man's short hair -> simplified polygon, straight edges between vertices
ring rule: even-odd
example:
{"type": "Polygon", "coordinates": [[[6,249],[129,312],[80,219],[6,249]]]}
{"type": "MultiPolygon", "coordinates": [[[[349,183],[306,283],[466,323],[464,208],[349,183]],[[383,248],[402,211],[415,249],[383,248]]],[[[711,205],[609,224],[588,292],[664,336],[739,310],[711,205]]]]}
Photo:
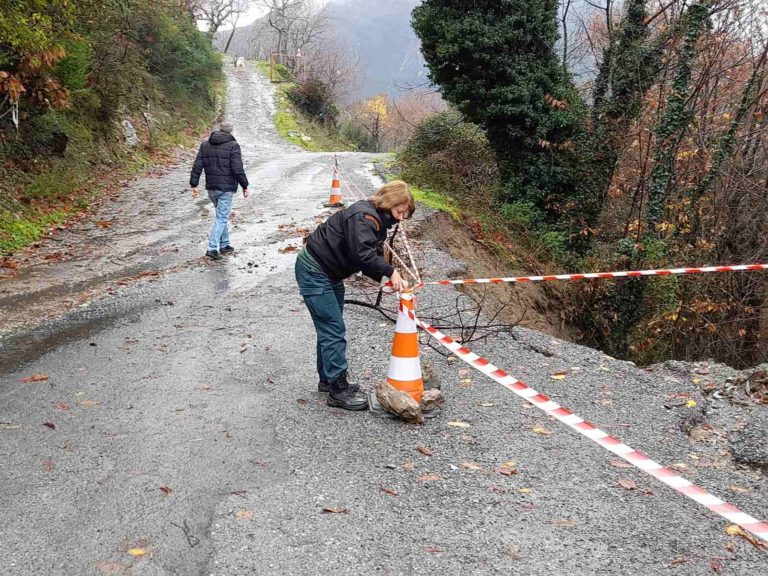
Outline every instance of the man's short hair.
{"type": "Polygon", "coordinates": [[[222,123],[220,126],[220,131],[225,132],[230,134],[232,133],[234,128],[232,124],[230,123],[222,123]]]}

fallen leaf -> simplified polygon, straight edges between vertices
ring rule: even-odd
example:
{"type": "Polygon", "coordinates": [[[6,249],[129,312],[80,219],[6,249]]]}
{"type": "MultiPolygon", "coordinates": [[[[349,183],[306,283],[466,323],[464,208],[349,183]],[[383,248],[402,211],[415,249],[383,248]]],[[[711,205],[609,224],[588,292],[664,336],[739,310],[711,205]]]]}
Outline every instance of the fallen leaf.
{"type": "Polygon", "coordinates": [[[132,556],[136,557],[140,557],[144,556],[148,553],[145,549],[141,548],[132,548],[127,550],[127,553],[132,556]]]}
{"type": "Polygon", "coordinates": [[[506,465],[502,465],[495,468],[496,472],[503,475],[508,476],[514,475],[518,473],[517,469],[513,466],[511,467],[506,465]]]}
{"type": "Polygon", "coordinates": [[[686,407],[691,408],[696,406],[697,404],[697,402],[696,401],[691,399],[686,402],[686,407]]]}
{"type": "Polygon", "coordinates": [[[522,488],[518,489],[518,492],[523,494],[527,494],[532,492],[532,489],[526,488],[522,488]]]}
{"type": "Polygon", "coordinates": [[[160,486],[159,489],[162,492],[167,496],[170,496],[173,492],[173,491],[170,487],[166,486],[160,486]]]}
{"type": "Polygon", "coordinates": [[[551,376],[552,379],[558,380],[562,380],[566,378],[567,374],[567,372],[563,371],[554,372],[551,376]]]}
{"type": "Polygon", "coordinates": [[[482,402],[484,403],[480,403],[479,406],[484,407],[492,407],[497,406],[493,403],[487,402],[482,402]]]}
{"type": "Polygon", "coordinates": [[[431,474],[426,474],[428,475],[423,475],[416,478],[417,481],[437,481],[442,479],[439,475],[431,474]]]}
{"type": "Polygon", "coordinates": [[[102,220],[98,220],[93,223],[98,227],[104,229],[110,228],[112,226],[111,222],[102,220]]]}
{"type": "Polygon", "coordinates": [[[8,430],[19,429],[21,428],[21,425],[11,424],[13,423],[0,422],[0,429],[8,430]]]}
{"type": "Polygon", "coordinates": [[[723,566],[722,559],[720,558],[712,558],[710,561],[710,566],[714,573],[721,573],[723,570],[723,566]]]}
{"type": "Polygon", "coordinates": [[[619,468],[630,468],[633,466],[627,462],[623,460],[617,459],[609,461],[609,464],[614,467],[619,468]]]}
{"type": "Polygon", "coordinates": [[[473,380],[470,378],[463,378],[465,379],[461,379],[460,384],[461,382],[462,387],[471,387],[473,384],[473,380]]]}
{"type": "Polygon", "coordinates": [[[394,490],[387,488],[383,486],[380,486],[380,490],[385,493],[392,496],[397,496],[398,492],[394,490]]]}
{"type": "Polygon", "coordinates": [[[100,403],[99,401],[87,400],[83,400],[77,403],[77,405],[81,407],[93,407],[99,405],[100,403]]]}
{"type": "Polygon", "coordinates": [[[447,423],[450,426],[461,428],[467,428],[471,426],[470,424],[462,421],[452,421],[447,423]]]}
{"type": "Polygon", "coordinates": [[[511,544],[506,551],[507,556],[508,556],[514,560],[521,560],[521,553],[519,545],[511,544]]]}
{"type": "Polygon", "coordinates": [[[245,509],[241,509],[237,511],[236,516],[240,518],[246,519],[250,519],[254,517],[254,512],[245,509]]]}
{"type": "Polygon", "coordinates": [[[735,485],[730,485],[725,488],[731,491],[736,493],[747,494],[752,492],[752,488],[747,488],[735,485]]]}
{"type": "Polygon", "coordinates": [[[618,481],[618,485],[627,490],[633,490],[637,488],[637,486],[636,482],[630,479],[625,479],[623,478],[618,481]]]}
{"type": "Polygon", "coordinates": [[[727,541],[725,545],[726,550],[732,553],[735,551],[735,546],[733,542],[731,541],[727,541]]]}
{"type": "Polygon", "coordinates": [[[56,428],[55,424],[51,422],[44,422],[43,425],[53,430],[57,429],[56,428]]]}
{"type": "Polygon", "coordinates": [[[726,527],[725,531],[728,535],[733,536],[738,536],[750,542],[753,546],[759,549],[762,548],[768,548],[763,542],[759,541],[753,536],[742,529],[740,526],[733,524],[726,527]]]}
{"type": "Polygon", "coordinates": [[[322,509],[321,513],[327,513],[336,514],[345,513],[345,514],[349,512],[347,508],[341,508],[327,507],[322,509]]]}
{"type": "Polygon", "coordinates": [[[42,374],[35,374],[31,376],[21,380],[22,383],[30,383],[41,382],[49,380],[49,376],[42,374]]]}
{"type": "Polygon", "coordinates": [[[539,426],[532,428],[532,432],[533,432],[537,434],[548,436],[554,434],[546,428],[539,426]]]}
{"type": "Polygon", "coordinates": [[[202,385],[197,389],[203,392],[205,392],[210,391],[211,387],[208,385],[202,385]]]}
{"type": "Polygon", "coordinates": [[[66,411],[70,409],[70,405],[64,402],[57,402],[54,406],[55,409],[63,411],[66,411]]]}
{"type": "Polygon", "coordinates": [[[301,398],[299,398],[298,400],[297,398],[297,403],[302,404],[300,405],[305,405],[309,403],[309,400],[301,398]]]}
{"type": "Polygon", "coordinates": [[[575,522],[569,519],[561,518],[557,518],[550,521],[549,524],[559,527],[572,527],[577,526],[575,522]]]}
{"type": "Polygon", "coordinates": [[[691,560],[685,557],[678,557],[670,562],[671,565],[676,565],[689,563],[690,561],[691,560]]]}
{"type": "Polygon", "coordinates": [[[473,470],[478,470],[482,467],[478,465],[473,463],[467,462],[461,463],[461,467],[466,469],[473,470]]]}
{"type": "Polygon", "coordinates": [[[433,452],[429,449],[425,447],[417,447],[416,450],[420,452],[422,454],[426,456],[432,456],[433,452]]]}
{"type": "Polygon", "coordinates": [[[278,250],[279,254],[293,253],[298,251],[298,247],[294,245],[290,245],[285,247],[278,250]]]}
{"type": "Polygon", "coordinates": [[[415,468],[415,464],[411,462],[405,462],[407,463],[403,464],[403,468],[406,470],[412,470],[415,468]]]}
{"type": "Polygon", "coordinates": [[[440,547],[434,546],[430,546],[425,548],[425,550],[430,553],[439,553],[443,551],[440,547]]]}

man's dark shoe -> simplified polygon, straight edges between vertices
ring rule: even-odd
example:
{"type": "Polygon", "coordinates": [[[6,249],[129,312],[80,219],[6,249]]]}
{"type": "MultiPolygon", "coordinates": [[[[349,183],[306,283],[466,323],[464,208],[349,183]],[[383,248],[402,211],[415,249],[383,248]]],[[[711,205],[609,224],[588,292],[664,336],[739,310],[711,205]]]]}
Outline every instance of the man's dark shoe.
{"type": "Polygon", "coordinates": [[[358,390],[352,390],[355,385],[348,383],[346,371],[334,382],[330,383],[330,389],[327,400],[328,406],[337,407],[347,410],[356,411],[368,410],[368,400],[367,396],[359,393],[358,390]]]}
{"type": "Polygon", "coordinates": [[[223,254],[227,254],[235,252],[235,249],[230,245],[220,248],[220,254],[225,255],[223,254]]]}
{"type": "MultiPolygon", "coordinates": [[[[318,383],[318,392],[325,393],[330,392],[331,386],[330,382],[321,379],[318,383]]],[[[359,384],[347,381],[347,383],[349,388],[352,392],[356,392],[360,390],[359,384]]]]}
{"type": "Polygon", "coordinates": [[[212,251],[210,250],[206,252],[205,256],[210,259],[215,260],[221,260],[222,258],[218,251],[212,251]]]}

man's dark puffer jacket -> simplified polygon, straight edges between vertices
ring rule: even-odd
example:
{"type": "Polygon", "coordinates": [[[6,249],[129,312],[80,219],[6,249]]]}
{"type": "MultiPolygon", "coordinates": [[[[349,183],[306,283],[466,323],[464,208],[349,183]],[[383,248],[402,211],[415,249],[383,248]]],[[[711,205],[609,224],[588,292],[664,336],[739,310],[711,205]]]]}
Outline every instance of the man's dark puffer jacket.
{"type": "Polygon", "coordinates": [[[361,270],[367,276],[379,282],[383,276],[391,277],[394,271],[393,267],[385,262],[383,255],[383,247],[387,237],[387,231],[396,221],[389,211],[377,211],[373,203],[367,200],[361,200],[334,214],[314,231],[307,239],[307,250],[333,281],[340,281],[361,270]]]}
{"type": "Polygon", "coordinates": [[[221,131],[214,131],[206,142],[201,145],[193,166],[190,179],[190,186],[194,188],[198,186],[202,171],[205,170],[206,190],[237,191],[238,182],[244,190],[248,187],[248,180],[244,170],[240,146],[231,134],[221,131]]]}

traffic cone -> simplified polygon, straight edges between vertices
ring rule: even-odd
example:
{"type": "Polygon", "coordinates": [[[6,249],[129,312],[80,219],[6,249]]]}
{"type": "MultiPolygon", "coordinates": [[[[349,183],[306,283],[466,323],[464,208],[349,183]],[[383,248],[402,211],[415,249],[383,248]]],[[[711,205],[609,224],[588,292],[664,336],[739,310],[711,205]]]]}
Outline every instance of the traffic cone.
{"type": "Polygon", "coordinates": [[[400,303],[388,373],[387,382],[395,388],[409,394],[416,402],[420,404],[424,388],[419,353],[417,326],[413,316],[414,305],[413,294],[407,292],[401,294],[400,303]]]}
{"type": "Polygon", "coordinates": [[[341,194],[341,189],[339,176],[338,167],[334,167],[333,179],[331,188],[329,201],[324,205],[327,207],[335,207],[344,206],[341,194]]]}

